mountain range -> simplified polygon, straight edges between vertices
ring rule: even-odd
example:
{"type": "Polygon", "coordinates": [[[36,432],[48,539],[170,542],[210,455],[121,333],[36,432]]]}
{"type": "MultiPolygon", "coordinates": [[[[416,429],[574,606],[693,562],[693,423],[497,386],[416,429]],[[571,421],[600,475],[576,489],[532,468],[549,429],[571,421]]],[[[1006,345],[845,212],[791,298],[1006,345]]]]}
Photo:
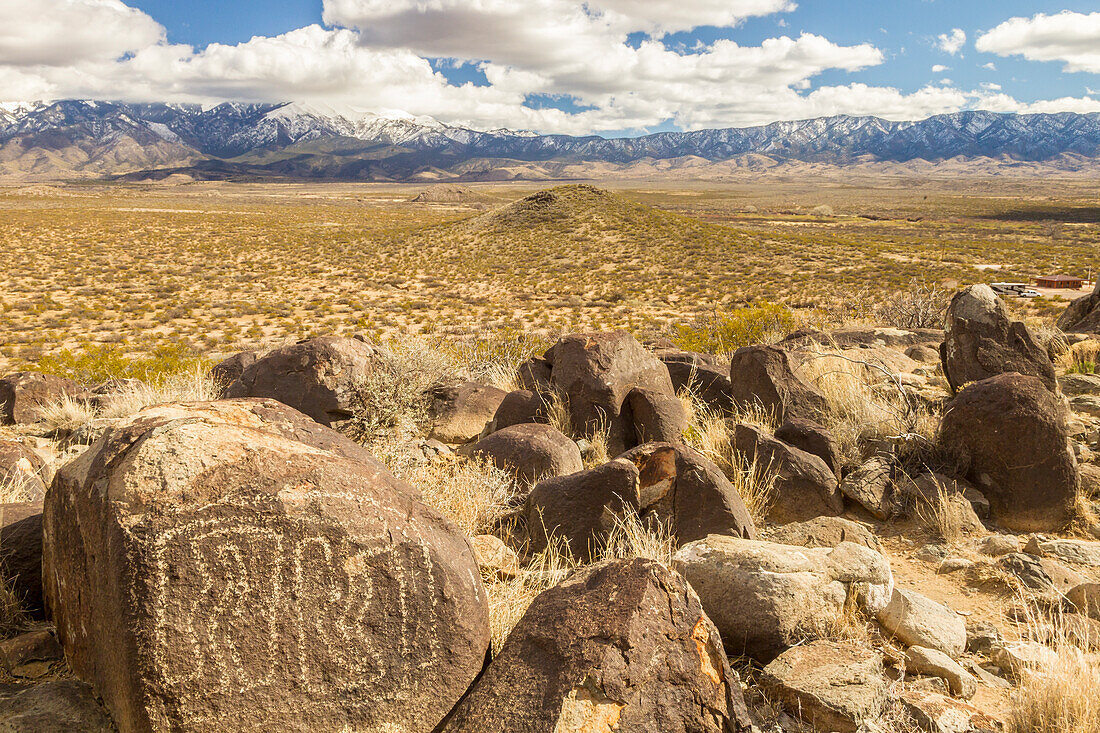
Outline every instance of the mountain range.
{"type": "Polygon", "coordinates": [[[507,129],[479,131],[403,114],[378,115],[364,110],[309,104],[222,104],[212,107],[176,104],[131,104],[89,101],[0,103],[0,176],[10,179],[122,178],[130,180],[153,180],[174,175],[200,179],[317,179],[387,181],[504,180],[588,177],[594,171],[644,174],[677,171],[686,176],[797,165],[922,170],[946,166],[1013,168],[1023,171],[1095,171],[1100,165],[1100,114],[1061,113],[1024,115],[966,111],[907,123],[866,116],[835,116],[754,127],[659,133],[637,137],[610,139],[597,136],[544,135],[507,129]]]}

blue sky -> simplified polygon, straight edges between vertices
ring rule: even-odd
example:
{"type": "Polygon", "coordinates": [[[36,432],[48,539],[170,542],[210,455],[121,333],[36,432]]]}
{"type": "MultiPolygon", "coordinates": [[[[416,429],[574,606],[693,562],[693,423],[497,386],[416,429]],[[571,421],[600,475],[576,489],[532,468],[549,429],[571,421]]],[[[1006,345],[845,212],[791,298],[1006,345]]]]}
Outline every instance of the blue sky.
{"type": "Polygon", "coordinates": [[[632,134],[661,129],[739,126],[841,113],[876,114],[893,119],[915,119],[937,113],[976,108],[1018,112],[1100,111],[1100,11],[1095,0],[1030,1],[862,0],[587,0],[344,0],[2,0],[0,22],[13,31],[0,37],[0,99],[73,96],[150,101],[297,101],[333,110],[423,115],[480,128],[503,126],[567,133],[632,134]]]}

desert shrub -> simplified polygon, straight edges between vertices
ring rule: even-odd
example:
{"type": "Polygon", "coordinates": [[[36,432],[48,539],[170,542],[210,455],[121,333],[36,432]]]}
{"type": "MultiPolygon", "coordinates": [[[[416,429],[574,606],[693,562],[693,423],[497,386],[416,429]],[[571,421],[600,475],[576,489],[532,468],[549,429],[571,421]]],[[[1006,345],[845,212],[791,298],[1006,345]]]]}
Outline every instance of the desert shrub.
{"type": "Polygon", "coordinates": [[[936,285],[914,280],[906,287],[879,301],[872,307],[872,316],[876,322],[901,329],[930,328],[939,328],[943,326],[947,308],[950,300],[947,293],[936,285]]]}
{"type": "Polygon", "coordinates": [[[814,207],[810,212],[815,216],[826,217],[830,217],[834,216],[834,208],[826,204],[822,204],[814,207]]]}
{"type": "Polygon", "coordinates": [[[745,346],[778,341],[788,335],[800,326],[799,320],[793,311],[784,305],[765,301],[755,305],[724,312],[716,311],[690,324],[676,325],[673,341],[676,346],[686,350],[720,354],[729,354],[745,346]]]}
{"type": "Polygon", "coordinates": [[[513,328],[504,328],[467,340],[448,342],[445,348],[449,352],[468,378],[510,391],[519,388],[516,379],[516,370],[520,364],[535,355],[543,353],[552,343],[551,339],[513,328]]]}
{"type": "Polygon", "coordinates": [[[212,363],[209,359],[192,353],[190,349],[182,345],[165,345],[156,347],[149,355],[130,357],[120,346],[113,344],[88,344],[76,350],[65,349],[41,357],[29,366],[35,370],[69,378],[86,385],[94,385],[114,379],[137,379],[153,384],[201,369],[209,369],[212,363]]]}
{"type": "Polygon", "coordinates": [[[1066,373],[1095,373],[1100,362],[1100,341],[1089,339],[1070,346],[1060,357],[1058,363],[1065,369],[1066,373]]]}

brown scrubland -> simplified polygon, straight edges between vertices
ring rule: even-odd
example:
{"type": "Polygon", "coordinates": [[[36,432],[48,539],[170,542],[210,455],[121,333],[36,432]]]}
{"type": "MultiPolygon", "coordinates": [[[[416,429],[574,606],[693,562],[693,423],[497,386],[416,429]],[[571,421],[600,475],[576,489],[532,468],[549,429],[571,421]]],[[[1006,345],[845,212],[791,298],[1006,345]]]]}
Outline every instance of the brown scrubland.
{"type": "Polygon", "coordinates": [[[39,372],[63,379],[42,388],[0,386],[0,401],[33,398],[31,417],[0,422],[0,591],[0,727],[48,719],[59,730],[228,730],[210,712],[250,702],[259,682],[221,699],[225,679],[264,678],[265,694],[291,704],[311,684],[315,707],[295,717],[277,704],[242,730],[793,731],[1100,733],[1100,333],[1077,332],[1059,315],[1089,290],[1005,301],[970,285],[1062,273],[1086,276],[1100,265],[1100,188],[1087,180],[1035,181],[916,178],[770,179],[755,181],[472,186],[425,194],[423,186],[336,184],[63,185],[0,189],[0,373],[39,372]],[[185,546],[173,567],[144,563],[194,518],[273,531],[289,543],[314,522],[323,524],[328,564],[348,570],[336,586],[269,603],[245,580],[284,545],[230,540],[233,563],[185,546]],[[365,600],[350,616],[362,563],[387,562],[372,582],[404,578],[414,560],[391,560],[345,502],[358,480],[371,508],[412,539],[419,577],[402,580],[400,602],[365,600]],[[423,692],[382,647],[395,618],[423,612],[431,642],[401,652],[410,664],[437,665],[448,689],[423,692]],[[261,646],[307,644],[271,618],[314,611],[322,650],[264,677],[261,646]],[[237,628],[222,615],[230,587],[253,622],[237,628]],[[123,628],[81,628],[129,600],[123,628]],[[102,583],[138,591],[75,591],[94,569],[102,583]],[[407,704],[382,722],[376,712],[401,695],[407,704]],[[130,554],[97,552],[114,534],[130,554]],[[390,665],[391,676],[359,674],[371,664],[390,665]],[[481,574],[466,588],[463,562],[481,574]]]}

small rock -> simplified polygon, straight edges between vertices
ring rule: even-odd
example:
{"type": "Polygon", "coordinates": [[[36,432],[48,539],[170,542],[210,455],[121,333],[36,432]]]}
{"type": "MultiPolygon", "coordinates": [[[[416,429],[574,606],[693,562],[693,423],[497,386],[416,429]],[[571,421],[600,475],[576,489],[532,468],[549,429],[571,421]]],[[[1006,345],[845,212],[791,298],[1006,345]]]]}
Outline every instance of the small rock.
{"type": "Polygon", "coordinates": [[[962,654],[967,640],[965,623],[953,610],[913,591],[895,588],[890,603],[877,614],[877,619],[884,629],[908,646],[922,646],[940,651],[955,659],[962,654]]]}
{"type": "Polygon", "coordinates": [[[775,432],[776,439],[821,458],[839,479],[842,465],[842,458],[839,446],[828,429],[813,421],[799,418],[790,418],[779,427],[775,432]]]}
{"type": "Polygon", "coordinates": [[[1074,612],[1085,615],[1096,620],[1100,620],[1100,583],[1083,583],[1074,587],[1066,593],[1066,600],[1074,612]]]}
{"type": "Polygon", "coordinates": [[[966,660],[965,666],[974,675],[977,680],[986,685],[998,689],[1008,689],[1013,686],[1009,681],[998,675],[994,674],[981,665],[975,660],[966,660]]]}
{"type": "Polygon", "coordinates": [[[971,568],[975,564],[966,558],[956,557],[952,557],[944,560],[939,566],[937,570],[937,574],[948,574],[971,568]]]}
{"type": "Polygon", "coordinates": [[[890,459],[882,457],[874,457],[865,462],[841,481],[839,487],[842,494],[868,511],[871,515],[880,520],[886,520],[895,512],[897,507],[891,496],[893,481],[893,463],[890,459]]]}
{"type": "Polygon", "coordinates": [[[906,651],[906,671],[914,674],[931,675],[939,677],[945,680],[952,695],[966,699],[973,697],[977,689],[977,683],[973,676],[964,670],[959,664],[942,652],[936,650],[918,646],[911,646],[906,651]]]}
{"type": "Polygon", "coordinates": [[[1050,667],[1057,663],[1058,655],[1054,650],[1042,644],[1031,641],[1005,642],[994,646],[991,650],[991,661],[1009,676],[1019,679],[1028,671],[1050,667]]]}
{"type": "Polygon", "coordinates": [[[916,559],[932,563],[940,563],[944,561],[950,553],[950,548],[944,545],[935,543],[923,545],[915,554],[916,559]]]}
{"type": "Polygon", "coordinates": [[[1027,544],[1024,551],[1029,554],[1041,557],[1051,556],[1063,561],[1093,567],[1100,567],[1100,542],[1092,542],[1080,540],[1064,539],[1043,540],[1033,536],[1027,544]]]}
{"type": "Polygon", "coordinates": [[[504,578],[515,577],[519,571],[519,562],[516,553],[499,538],[492,535],[477,535],[470,541],[479,567],[483,574],[504,578]]]}
{"type": "Polygon", "coordinates": [[[988,655],[993,645],[1000,643],[1005,639],[997,627],[990,622],[978,621],[972,624],[967,624],[966,631],[967,636],[966,647],[970,653],[984,655],[988,655]]]}
{"type": "Polygon", "coordinates": [[[994,534],[984,537],[979,540],[977,545],[979,552],[989,556],[998,557],[1013,553],[1018,553],[1020,549],[1019,539],[1013,535],[994,534]]]}
{"type": "Polygon", "coordinates": [[[904,710],[919,728],[930,733],[992,733],[1003,730],[1003,722],[968,704],[934,693],[915,690],[907,690],[901,694],[901,700],[904,710]]]}
{"type": "Polygon", "coordinates": [[[884,549],[876,536],[865,525],[840,517],[827,517],[814,518],[804,522],[796,522],[781,526],[771,531],[767,539],[776,543],[806,547],[835,547],[842,542],[851,542],[881,553],[884,549]]]}
{"type": "Polygon", "coordinates": [[[45,629],[26,633],[0,642],[0,662],[13,677],[36,678],[46,673],[52,664],[63,658],[63,652],[52,630],[45,629]]]}
{"type": "Polygon", "coordinates": [[[1035,591],[1064,593],[1085,580],[1082,576],[1048,558],[1040,558],[1022,553],[1014,553],[1001,557],[998,563],[1002,568],[1017,578],[1025,587],[1035,591]]]}
{"type": "Polygon", "coordinates": [[[760,681],[774,697],[780,700],[788,711],[820,730],[854,733],[881,715],[886,704],[886,683],[881,655],[876,651],[853,644],[824,641],[814,641],[786,651],[764,668],[760,681]]]}

